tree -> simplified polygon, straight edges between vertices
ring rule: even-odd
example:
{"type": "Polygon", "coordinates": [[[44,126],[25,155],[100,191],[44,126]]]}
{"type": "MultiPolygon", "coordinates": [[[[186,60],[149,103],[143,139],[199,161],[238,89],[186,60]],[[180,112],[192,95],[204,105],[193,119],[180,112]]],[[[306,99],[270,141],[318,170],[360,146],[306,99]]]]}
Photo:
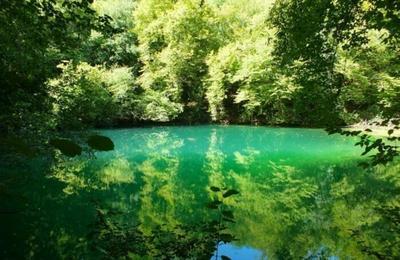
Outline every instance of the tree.
{"type": "MultiPolygon", "coordinates": [[[[136,26],[135,31],[138,35],[141,54],[141,60],[143,64],[143,73],[139,78],[139,82],[149,96],[160,95],[167,99],[175,109],[165,110],[165,117],[156,119],[168,120],[181,119],[190,122],[196,122],[207,120],[207,108],[204,96],[204,88],[201,80],[207,73],[206,57],[212,51],[218,49],[224,39],[218,27],[216,13],[206,4],[200,5],[200,1],[164,1],[140,1],[135,13],[136,26]]],[[[149,108],[159,106],[153,98],[148,105],[149,108]]]]}
{"type": "Polygon", "coordinates": [[[137,38],[135,33],[131,30],[134,25],[134,20],[132,14],[137,2],[133,0],[120,0],[116,1],[104,0],[98,0],[93,3],[93,7],[98,16],[109,17],[109,26],[104,28],[100,28],[91,32],[89,39],[83,43],[83,46],[76,55],[76,59],[86,62],[92,65],[102,65],[104,64],[109,67],[114,66],[126,66],[134,68],[132,72],[136,75],[138,75],[140,68],[139,55],[137,45],[137,38]]]}
{"type": "Polygon", "coordinates": [[[43,85],[47,78],[57,73],[56,65],[63,59],[67,58],[89,35],[92,28],[100,28],[107,25],[107,18],[97,18],[95,11],[91,7],[91,1],[87,0],[80,1],[76,0],[69,1],[63,0],[19,0],[13,1],[7,0],[0,3],[0,70],[1,88],[0,92],[1,132],[12,133],[25,133],[35,131],[37,136],[39,130],[48,127],[45,122],[50,105],[46,91],[43,85]]]}
{"type": "MultiPolygon", "coordinates": [[[[398,87],[398,73],[392,71],[390,67],[397,64],[399,33],[399,27],[395,25],[400,21],[400,4],[394,1],[369,1],[359,0],[355,1],[347,0],[340,1],[322,0],[317,2],[306,0],[280,0],[275,3],[271,22],[278,28],[278,43],[277,54],[283,63],[291,63],[297,60],[305,60],[312,74],[306,75],[306,81],[315,78],[314,74],[323,76],[320,87],[321,91],[332,92],[334,100],[339,100],[338,104],[353,113],[362,112],[375,106],[379,108],[375,112],[375,116],[380,116],[383,120],[382,125],[394,124],[394,128],[389,130],[389,136],[398,128],[398,122],[399,112],[397,102],[392,99],[397,97],[398,87]],[[379,47],[377,48],[370,36],[374,31],[380,33],[379,47]],[[325,73],[317,74],[319,68],[324,68],[325,73]],[[379,56],[379,61],[375,58],[379,56]],[[363,61],[367,63],[359,64],[363,61]]],[[[358,144],[366,148],[366,153],[376,149],[378,153],[373,156],[372,164],[385,163],[392,160],[399,153],[397,145],[388,145],[380,139],[374,140],[367,134],[363,134],[358,144]]],[[[350,132],[337,129],[333,131],[349,135],[359,135],[362,131],[350,132]]],[[[330,125],[337,127],[338,123],[335,119],[330,125]]],[[[389,137],[389,141],[397,140],[397,137],[389,137]]]]}

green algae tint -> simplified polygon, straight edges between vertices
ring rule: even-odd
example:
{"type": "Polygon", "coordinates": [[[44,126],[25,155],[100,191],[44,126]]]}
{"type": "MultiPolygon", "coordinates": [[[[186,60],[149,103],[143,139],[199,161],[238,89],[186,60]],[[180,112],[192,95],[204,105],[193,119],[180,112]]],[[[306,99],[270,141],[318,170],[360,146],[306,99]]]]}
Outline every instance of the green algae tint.
{"type": "Polygon", "coordinates": [[[399,163],[366,171],[358,167],[362,150],[354,146],[356,139],[336,135],[328,136],[323,130],[233,126],[198,126],[194,127],[160,127],[98,131],[103,135],[110,137],[115,145],[115,151],[96,153],[94,158],[83,156],[73,159],[61,158],[55,163],[38,159],[15,166],[2,166],[0,183],[1,221],[0,258],[7,259],[27,258],[34,259],[102,259],[120,258],[125,259],[229,259],[322,259],[361,259],[398,258],[400,245],[399,209],[400,184],[399,163]],[[223,197],[229,189],[240,193],[223,197]]]}

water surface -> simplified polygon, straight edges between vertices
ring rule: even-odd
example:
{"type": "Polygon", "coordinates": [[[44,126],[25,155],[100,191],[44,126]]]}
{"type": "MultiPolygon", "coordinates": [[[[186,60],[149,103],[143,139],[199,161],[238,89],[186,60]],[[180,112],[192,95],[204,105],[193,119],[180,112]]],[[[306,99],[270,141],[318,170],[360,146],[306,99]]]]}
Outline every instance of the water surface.
{"type": "Polygon", "coordinates": [[[399,196],[400,192],[399,166],[395,165],[368,170],[359,169],[361,149],[354,146],[355,139],[338,135],[328,136],[323,130],[211,125],[191,127],[162,127],[108,130],[99,131],[114,141],[115,151],[96,153],[94,158],[87,156],[71,159],[61,158],[53,164],[39,159],[26,162],[22,165],[3,167],[0,182],[1,221],[0,256],[7,259],[23,258],[40,259],[75,258],[85,259],[114,258],[141,259],[147,258],[164,259],[179,258],[206,259],[227,256],[233,259],[360,259],[395,258],[399,256],[399,196]],[[222,197],[229,190],[240,192],[231,196],[222,197]],[[216,210],[209,202],[221,201],[216,210]]]}

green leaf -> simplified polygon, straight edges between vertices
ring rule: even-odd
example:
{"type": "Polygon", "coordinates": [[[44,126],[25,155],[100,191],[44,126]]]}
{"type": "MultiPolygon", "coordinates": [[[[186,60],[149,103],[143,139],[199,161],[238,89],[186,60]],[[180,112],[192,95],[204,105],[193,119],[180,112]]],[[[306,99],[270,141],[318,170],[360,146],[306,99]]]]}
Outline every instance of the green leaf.
{"type": "Polygon", "coordinates": [[[61,153],[69,157],[73,157],[77,155],[81,155],[82,151],[82,149],[80,146],[73,142],[67,139],[56,138],[49,141],[50,145],[51,145],[59,150],[60,150],[61,153]]]}
{"type": "Polygon", "coordinates": [[[231,258],[227,256],[223,255],[221,255],[221,259],[224,260],[231,260],[231,258]]]}
{"type": "Polygon", "coordinates": [[[239,192],[237,190],[231,189],[229,190],[223,194],[224,199],[225,198],[229,197],[233,195],[239,194],[239,192]]]}
{"type": "Polygon", "coordinates": [[[370,164],[366,162],[361,162],[357,164],[359,165],[358,166],[362,167],[362,168],[366,169],[370,167],[370,164]]]}
{"type": "Polygon", "coordinates": [[[207,204],[207,207],[211,209],[218,209],[218,207],[222,202],[218,200],[214,200],[216,201],[213,201],[207,204]]]}
{"type": "Polygon", "coordinates": [[[202,230],[206,232],[215,233],[213,232],[218,232],[218,231],[217,227],[213,226],[206,226],[208,227],[204,227],[202,230]]]}
{"type": "Polygon", "coordinates": [[[234,238],[231,234],[227,234],[223,233],[224,234],[220,234],[220,240],[226,243],[228,243],[234,240],[234,238]]]}
{"type": "Polygon", "coordinates": [[[220,222],[216,220],[212,220],[214,221],[209,222],[209,225],[214,226],[219,226],[220,222]]]}
{"type": "Polygon", "coordinates": [[[94,135],[90,136],[87,142],[89,146],[93,149],[101,151],[109,151],[114,149],[114,144],[111,139],[105,136],[97,135],[94,135]]]}
{"type": "Polygon", "coordinates": [[[228,222],[233,223],[237,223],[232,219],[231,219],[223,217],[222,220],[228,222]]]}
{"type": "Polygon", "coordinates": [[[395,129],[389,129],[388,131],[388,135],[389,135],[393,134],[394,130],[395,129]]]}
{"type": "Polygon", "coordinates": [[[227,218],[232,219],[234,218],[233,212],[231,211],[225,210],[227,211],[222,211],[222,215],[227,218]]]}
{"type": "Polygon", "coordinates": [[[217,187],[213,186],[211,186],[210,188],[213,192],[217,192],[222,190],[221,189],[217,187]]]}

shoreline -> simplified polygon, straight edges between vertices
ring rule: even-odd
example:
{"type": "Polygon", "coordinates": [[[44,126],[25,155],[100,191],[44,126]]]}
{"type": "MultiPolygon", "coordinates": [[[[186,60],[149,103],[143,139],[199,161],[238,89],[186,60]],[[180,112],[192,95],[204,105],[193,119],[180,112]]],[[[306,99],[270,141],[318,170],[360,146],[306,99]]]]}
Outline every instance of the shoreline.
{"type": "MultiPolygon", "coordinates": [[[[381,137],[389,137],[388,131],[394,127],[386,126],[379,126],[370,124],[360,123],[358,124],[350,125],[346,127],[343,127],[343,129],[353,131],[362,131],[362,132],[372,136],[381,137]],[[372,131],[365,131],[365,129],[369,129],[372,131]]],[[[394,129],[394,132],[389,136],[400,137],[400,130],[398,130],[394,129]]]]}

